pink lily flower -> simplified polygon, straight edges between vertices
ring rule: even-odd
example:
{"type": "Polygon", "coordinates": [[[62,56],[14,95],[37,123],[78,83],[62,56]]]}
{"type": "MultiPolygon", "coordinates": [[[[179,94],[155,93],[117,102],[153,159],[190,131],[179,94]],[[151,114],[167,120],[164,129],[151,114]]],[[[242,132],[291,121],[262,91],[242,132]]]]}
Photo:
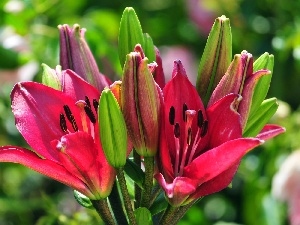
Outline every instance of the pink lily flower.
{"type": "Polygon", "coordinates": [[[38,83],[32,82],[22,82],[15,85],[11,93],[12,105],[12,110],[15,117],[16,126],[27,142],[33,150],[31,150],[16,146],[4,146],[0,147],[0,162],[9,162],[21,164],[44,175],[56,180],[80,192],[93,200],[105,198],[109,195],[115,179],[116,172],[108,163],[102,150],[99,132],[97,111],[100,94],[98,90],[85,81],[71,70],[62,71],[61,81],[63,90],[59,91],[38,83]]]}
{"type": "Polygon", "coordinates": [[[279,134],[285,131],[279,126],[268,129],[264,129],[256,138],[242,138],[242,132],[241,117],[234,107],[241,99],[239,95],[234,93],[228,94],[211,104],[206,110],[195,88],[188,79],[185,71],[180,61],[175,61],[174,68],[171,81],[167,83],[163,90],[164,100],[164,113],[160,135],[160,148],[158,154],[157,161],[159,172],[155,174],[155,178],[164,190],[170,204],[176,207],[187,204],[192,201],[202,197],[219,191],[225,188],[230,184],[243,156],[252,149],[261,144],[266,140],[279,134]]]}

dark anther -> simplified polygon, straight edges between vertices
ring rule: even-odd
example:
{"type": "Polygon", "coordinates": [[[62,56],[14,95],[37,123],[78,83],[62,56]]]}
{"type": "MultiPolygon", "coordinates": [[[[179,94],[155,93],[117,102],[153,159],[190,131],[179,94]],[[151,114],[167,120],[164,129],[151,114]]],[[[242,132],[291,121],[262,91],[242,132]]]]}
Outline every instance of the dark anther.
{"type": "Polygon", "coordinates": [[[190,126],[188,129],[187,143],[189,146],[191,144],[192,138],[192,130],[190,126]]]}
{"type": "Polygon", "coordinates": [[[85,97],[85,101],[88,107],[91,107],[91,105],[88,97],[86,95],[85,97]]]}
{"type": "Polygon", "coordinates": [[[65,116],[62,114],[60,114],[60,126],[63,132],[67,132],[67,126],[65,116]]]}
{"type": "Polygon", "coordinates": [[[186,112],[188,109],[187,105],[184,103],[183,106],[183,119],[186,123],[187,118],[186,117],[186,112]]]}
{"type": "Polygon", "coordinates": [[[75,119],[70,109],[67,105],[64,105],[63,107],[68,120],[69,120],[72,125],[72,126],[74,130],[74,131],[78,131],[78,127],[76,123],[75,119]]]}
{"type": "Polygon", "coordinates": [[[93,99],[93,106],[97,114],[98,111],[98,108],[99,104],[97,100],[95,99],[93,99]]]}
{"type": "Polygon", "coordinates": [[[197,125],[200,129],[202,127],[204,120],[203,114],[201,110],[198,111],[197,120],[197,125]]]}
{"type": "Polygon", "coordinates": [[[175,121],[175,108],[173,106],[170,108],[169,115],[169,123],[172,125],[174,125],[175,121]]]}
{"type": "Polygon", "coordinates": [[[208,128],[208,122],[206,119],[203,123],[202,127],[201,128],[201,137],[203,137],[207,134],[208,128]]]}
{"type": "Polygon", "coordinates": [[[84,105],[84,109],[86,114],[89,118],[92,123],[95,124],[96,123],[96,119],[94,113],[93,113],[91,108],[86,105],[85,107],[84,105]]]}
{"type": "Polygon", "coordinates": [[[174,129],[174,134],[176,138],[179,138],[180,136],[180,127],[178,123],[176,123],[174,129]]]}

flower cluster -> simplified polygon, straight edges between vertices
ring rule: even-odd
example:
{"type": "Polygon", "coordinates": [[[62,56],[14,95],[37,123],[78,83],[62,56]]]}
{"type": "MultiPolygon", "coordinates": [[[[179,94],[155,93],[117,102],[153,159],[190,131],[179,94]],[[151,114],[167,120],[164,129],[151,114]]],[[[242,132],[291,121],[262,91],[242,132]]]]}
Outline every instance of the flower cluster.
{"type": "Polygon", "coordinates": [[[100,73],[94,58],[84,38],[84,31],[77,24],[71,28],[67,25],[59,26],[60,36],[60,65],[55,70],[43,64],[43,84],[34,82],[21,82],[16,84],[11,92],[12,108],[17,128],[32,149],[15,146],[0,146],[0,162],[9,162],[18,163],[65,184],[74,189],[76,198],[81,204],[87,207],[94,206],[107,224],[114,224],[128,218],[131,224],[137,224],[145,213],[151,218],[154,214],[165,212],[159,224],[174,224],[195,201],[205,196],[222,190],[230,184],[244,155],[267,140],[283,132],[285,128],[275,125],[266,124],[277,108],[276,98],[265,100],[271,78],[271,72],[273,65],[273,56],[265,53],[254,62],[251,54],[245,51],[231,59],[231,34],[229,20],[224,16],[217,18],[213,26],[200,62],[196,87],[191,83],[180,60],[175,60],[171,80],[166,83],[159,50],[155,47],[149,35],[143,33],[133,8],[126,8],[121,21],[119,40],[119,52],[123,73],[121,80],[113,83],[106,77],[100,73]],[[134,183],[134,210],[127,189],[128,184],[124,178],[124,171],[134,183]],[[118,208],[122,211],[123,207],[114,201],[122,194],[127,216],[111,213],[118,208]],[[165,194],[166,200],[163,207],[153,208],[157,195],[165,194]],[[118,181],[122,193],[111,192],[118,181]],[[107,208],[107,197],[109,198],[111,209],[107,208]]]}

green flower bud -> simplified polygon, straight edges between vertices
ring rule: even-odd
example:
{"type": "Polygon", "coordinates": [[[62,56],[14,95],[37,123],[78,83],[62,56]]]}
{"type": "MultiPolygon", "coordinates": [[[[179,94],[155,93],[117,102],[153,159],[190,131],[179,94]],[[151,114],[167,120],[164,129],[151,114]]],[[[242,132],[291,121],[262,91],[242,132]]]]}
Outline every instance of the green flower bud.
{"type": "Polygon", "coordinates": [[[116,99],[110,89],[106,88],[102,91],[100,98],[98,111],[99,119],[100,136],[103,149],[106,157],[109,164],[116,168],[119,168],[124,166],[126,162],[127,146],[127,133],[126,126],[122,112],[116,99]]]}
{"type": "Polygon", "coordinates": [[[42,64],[42,70],[43,68],[42,77],[42,83],[47,86],[51,87],[57,90],[61,90],[62,86],[61,85],[61,66],[58,65],[55,70],[51,68],[47,65],[46,64],[42,64]]]}
{"type": "Polygon", "coordinates": [[[196,87],[199,94],[205,105],[207,104],[214,89],[217,85],[226,71],[231,61],[232,53],[232,39],[230,23],[229,19],[224,16],[221,16],[216,19],[214,24],[210,32],[203,54],[200,61],[197,80],[196,87]]]}

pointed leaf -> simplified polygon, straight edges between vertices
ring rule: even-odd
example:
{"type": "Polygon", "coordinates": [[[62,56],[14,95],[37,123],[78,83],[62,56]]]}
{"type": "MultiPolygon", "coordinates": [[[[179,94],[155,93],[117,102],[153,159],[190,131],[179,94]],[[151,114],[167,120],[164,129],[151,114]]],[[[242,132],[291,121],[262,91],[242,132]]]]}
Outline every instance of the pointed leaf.
{"type": "Polygon", "coordinates": [[[246,137],[252,137],[257,135],[274,114],[276,111],[278,107],[277,99],[275,98],[271,98],[263,101],[259,108],[257,109],[255,114],[252,114],[249,118],[245,130],[244,128],[243,136],[246,137]]]}
{"type": "Polygon", "coordinates": [[[151,225],[153,224],[152,219],[151,213],[150,212],[147,208],[143,207],[139,207],[141,208],[136,209],[134,213],[135,213],[136,221],[138,225],[151,225]]]}
{"type": "Polygon", "coordinates": [[[161,193],[156,199],[149,209],[152,215],[155,215],[163,211],[167,208],[168,204],[168,202],[167,202],[165,197],[163,193],[161,193]]]}
{"type": "Polygon", "coordinates": [[[127,175],[141,188],[143,189],[143,187],[145,176],[143,170],[131,160],[129,159],[128,158],[124,167],[124,170],[127,175]]]}
{"type": "Polygon", "coordinates": [[[144,43],[144,37],[140,23],[138,18],[133,8],[131,7],[127,7],[124,11],[121,19],[119,32],[118,43],[118,47],[119,57],[122,69],[126,59],[126,55],[133,51],[136,44],[141,44],[143,47],[144,43]]]}
{"type": "Polygon", "coordinates": [[[104,152],[109,163],[114,167],[119,168],[124,166],[126,162],[127,144],[127,133],[125,121],[122,113],[118,103],[116,99],[110,89],[104,89],[101,95],[99,105],[98,112],[99,118],[100,134],[102,145],[104,152]]]}
{"type": "Polygon", "coordinates": [[[270,84],[272,76],[273,67],[274,63],[274,56],[267,53],[265,53],[259,57],[254,63],[253,66],[253,70],[256,71],[264,69],[270,70],[270,75],[266,76],[263,76],[258,82],[254,90],[253,98],[251,107],[250,112],[250,117],[257,110],[262,102],[265,98],[269,89],[270,84]]]}
{"type": "Polygon", "coordinates": [[[149,34],[145,33],[143,34],[144,36],[144,45],[142,45],[145,55],[149,60],[149,62],[151,62],[155,61],[156,57],[155,49],[152,38],[151,38],[149,34]]]}
{"type": "Polygon", "coordinates": [[[197,81],[196,88],[197,86],[197,90],[205,104],[206,105],[214,89],[217,85],[221,78],[225,73],[230,63],[232,55],[232,41],[230,23],[229,19],[223,16],[216,19],[208,38],[199,66],[197,81]]]}
{"type": "Polygon", "coordinates": [[[92,209],[93,207],[93,206],[89,198],[79,192],[78,191],[74,190],[74,196],[78,203],[82,206],[86,208],[92,209]]]}

